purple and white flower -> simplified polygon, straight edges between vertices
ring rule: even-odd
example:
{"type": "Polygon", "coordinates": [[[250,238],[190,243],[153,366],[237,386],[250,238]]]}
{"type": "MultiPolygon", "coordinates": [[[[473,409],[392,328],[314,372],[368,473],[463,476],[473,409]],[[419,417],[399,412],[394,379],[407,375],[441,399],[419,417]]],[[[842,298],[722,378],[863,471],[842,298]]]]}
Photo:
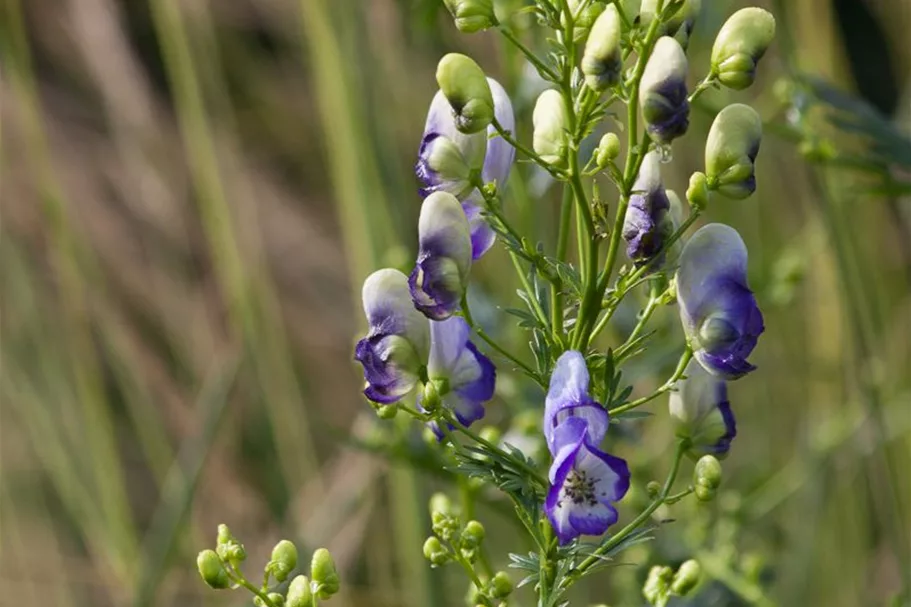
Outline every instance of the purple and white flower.
{"type": "Polygon", "coordinates": [[[430,332],[427,319],[415,309],[412,303],[406,276],[395,269],[382,269],[371,274],[364,283],[362,292],[363,306],[369,325],[368,334],[356,344],[355,358],[363,367],[366,384],[364,394],[372,401],[383,404],[396,402],[413,389],[418,382],[420,370],[427,358],[430,346],[430,332]]]}
{"type": "Polygon", "coordinates": [[[689,440],[689,452],[697,457],[708,454],[720,457],[728,453],[731,442],[736,437],[736,422],[728,398],[726,381],[708,373],[697,361],[690,361],[685,371],[685,378],[676,382],[675,391],[671,392],[669,400],[669,412],[675,427],[676,436],[689,440]]]}
{"type": "Polygon", "coordinates": [[[560,543],[565,544],[582,535],[602,535],[618,518],[618,513],[613,504],[624,496],[629,489],[630,475],[627,464],[624,460],[600,451],[589,439],[591,432],[589,421],[581,417],[570,417],[557,426],[553,434],[553,440],[556,450],[549,474],[551,486],[545,499],[545,511],[560,543]]]}
{"type": "MultiPolygon", "coordinates": [[[[495,387],[496,371],[492,362],[480,352],[469,339],[470,327],[462,317],[453,317],[446,320],[430,322],[430,351],[427,366],[427,377],[434,385],[444,407],[450,410],[461,425],[468,426],[485,415],[484,403],[493,397],[495,387]]],[[[431,427],[441,439],[442,433],[436,424],[432,422],[431,427]]]]}
{"type": "Polygon", "coordinates": [[[687,99],[686,80],[688,65],[686,56],[679,42],[667,35],[659,38],[647,63],[640,83],[639,103],[648,132],[652,139],[660,143],[668,143],[686,132],[689,124],[689,103],[687,99]]]}
{"type": "MultiPolygon", "coordinates": [[[[423,198],[436,191],[449,192],[461,200],[465,213],[469,220],[474,260],[479,259],[495,242],[495,233],[482,215],[483,201],[481,194],[471,183],[471,175],[480,170],[483,183],[496,183],[499,189],[505,188],[515,157],[515,149],[499,135],[493,125],[488,126],[486,131],[464,136],[456,127],[453,109],[440,90],[433,99],[427,118],[415,169],[420,185],[419,191],[423,198]]],[[[515,131],[515,118],[510,98],[503,87],[494,79],[487,78],[494,105],[494,115],[504,130],[515,131]]]]}
{"type": "Polygon", "coordinates": [[[764,329],[763,318],[754,296],[747,283],[747,250],[737,230],[722,224],[710,224],[699,229],[685,245],[679,260],[680,266],[676,274],[677,295],[683,327],[696,359],[710,374],[729,380],[736,379],[755,369],[747,360],[764,329]]]}
{"type": "Polygon", "coordinates": [[[632,190],[624,221],[622,235],[627,244],[627,256],[638,265],[646,263],[654,258],[664,245],[665,240],[670,234],[666,233],[670,224],[664,220],[670,209],[670,202],[661,181],[659,156],[657,152],[650,152],[644,158],[632,190]]]}
{"type": "Polygon", "coordinates": [[[426,198],[422,206],[419,222],[419,251],[416,265],[408,280],[414,306],[431,320],[442,320],[448,318],[458,309],[461,298],[465,291],[472,259],[472,245],[468,220],[458,200],[450,194],[443,192],[435,192],[426,198]]]}
{"type": "Polygon", "coordinates": [[[622,499],[629,487],[630,476],[627,464],[624,460],[600,451],[598,447],[603,440],[608,428],[608,412],[588,394],[589,376],[582,353],[568,350],[558,360],[552,376],[545,404],[544,433],[548,447],[554,459],[549,472],[550,487],[545,502],[545,511],[562,545],[581,535],[601,535],[617,520],[617,512],[613,503],[622,499]]]}

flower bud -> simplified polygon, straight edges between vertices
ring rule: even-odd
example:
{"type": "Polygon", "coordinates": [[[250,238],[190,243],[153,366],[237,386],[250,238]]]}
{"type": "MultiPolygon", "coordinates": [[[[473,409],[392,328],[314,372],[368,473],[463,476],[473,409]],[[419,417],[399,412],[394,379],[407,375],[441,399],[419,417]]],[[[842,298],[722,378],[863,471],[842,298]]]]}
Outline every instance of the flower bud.
{"type": "Polygon", "coordinates": [[[659,254],[666,240],[667,225],[665,219],[670,207],[670,203],[661,181],[659,156],[657,152],[650,152],[644,158],[632,190],[624,221],[622,236],[627,243],[627,256],[638,265],[649,262],[659,254]]]}
{"type": "Polygon", "coordinates": [[[660,143],[667,143],[687,132],[689,121],[689,103],[687,99],[686,79],[688,64],[682,47],[675,39],[663,35],[657,42],[644,70],[639,89],[639,103],[648,132],[654,140],[660,143]]]}
{"type": "Polygon", "coordinates": [[[680,566],[673,579],[670,588],[671,592],[680,596],[685,596],[697,586],[701,577],[701,568],[698,562],[694,558],[686,561],[680,566]]]}
{"type": "Polygon", "coordinates": [[[280,593],[276,592],[272,592],[267,594],[268,598],[274,607],[283,607],[285,604],[285,597],[280,593]]]}
{"type": "Polygon", "coordinates": [[[669,411],[678,437],[687,439],[690,445],[689,453],[695,455],[712,454],[719,457],[726,455],[736,434],[736,426],[735,419],[728,400],[726,382],[708,373],[697,361],[693,360],[686,366],[685,379],[678,380],[675,391],[671,392],[669,400],[669,411]]]}
{"type": "MultiPolygon", "coordinates": [[[[660,25],[659,32],[663,35],[675,37],[685,49],[701,9],[701,0],[684,0],[681,7],[666,21],[660,25]]],[[[643,26],[647,27],[656,16],[658,0],[642,0],[640,12],[640,20],[643,26]]],[[[668,6],[669,2],[664,2],[664,7],[668,6]]]]}
{"type": "Polygon", "coordinates": [[[547,89],[538,98],[533,113],[533,149],[545,163],[558,167],[565,166],[568,143],[568,127],[569,121],[563,98],[557,90],[547,89]]]}
{"type": "Polygon", "coordinates": [[[581,70],[585,77],[586,84],[593,90],[599,93],[618,82],[622,66],[621,46],[620,45],[622,28],[619,14],[615,5],[609,5],[599,16],[592,27],[586,42],[581,64],[581,70]]]}
{"type": "Polygon", "coordinates": [[[711,72],[723,85],[736,90],[745,89],[753,83],[757,64],[767,50],[775,35],[775,19],[768,11],[754,7],[738,10],[725,22],[714,42],[711,57],[711,72]]]}
{"type": "Polygon", "coordinates": [[[380,419],[388,421],[393,419],[397,416],[399,409],[396,403],[385,405],[378,405],[375,410],[377,415],[380,419]]]}
{"type": "Polygon", "coordinates": [[[439,61],[436,73],[437,82],[444,95],[453,109],[456,127],[460,132],[468,134],[482,131],[490,124],[494,116],[494,104],[489,84],[483,70],[469,57],[456,53],[449,53],[439,61]]]}
{"type": "Polygon", "coordinates": [[[424,386],[421,399],[421,407],[426,411],[431,413],[437,411],[441,404],[440,396],[435,383],[432,381],[428,381],[424,386]]]}
{"type": "Polygon", "coordinates": [[[467,544],[470,547],[475,547],[481,544],[485,536],[485,530],[482,524],[475,520],[471,520],[466,525],[462,533],[462,537],[463,543],[467,544]]]}
{"type": "Polygon", "coordinates": [[[661,484],[654,480],[647,483],[646,488],[647,495],[651,498],[656,498],[660,494],[661,488],[661,484]]]}
{"type": "Polygon", "coordinates": [[[236,563],[245,560],[246,553],[243,545],[239,543],[230,531],[227,525],[221,524],[218,527],[217,542],[216,552],[224,560],[236,563]]]}
{"type": "Polygon", "coordinates": [[[224,589],[229,588],[231,584],[227,573],[218,555],[211,548],[200,552],[197,558],[197,568],[204,582],[212,589],[224,589]]]}
{"type": "Polygon", "coordinates": [[[674,573],[672,568],[665,566],[653,566],[650,570],[642,591],[645,598],[653,605],[666,605],[670,588],[670,584],[673,578],[674,573]]]}
{"type": "Polygon", "coordinates": [[[444,4],[454,18],[457,29],[464,33],[474,33],[496,25],[497,20],[493,10],[493,0],[444,0],[444,4]]]}
{"type": "Polygon", "coordinates": [[[442,544],[438,538],[434,536],[428,537],[423,546],[423,553],[426,559],[434,566],[440,566],[446,563],[450,560],[450,555],[447,549],[442,544]]]}
{"type": "Polygon", "coordinates": [[[507,573],[501,571],[496,573],[490,583],[490,593],[493,598],[502,599],[507,597],[513,592],[513,584],[507,573]]]}
{"type": "Polygon", "coordinates": [[[759,150],[762,133],[762,123],[760,117],[752,107],[742,104],[732,104],[721,110],[714,120],[707,139],[705,153],[707,187],[733,199],[744,199],[751,195],[756,189],[754,162],[759,150]]]}
{"type": "Polygon", "coordinates": [[[703,456],[698,460],[694,469],[694,483],[705,487],[712,490],[717,490],[721,483],[722,477],[722,468],[720,463],[716,457],[710,454],[703,456]]]}
{"type": "Polygon", "coordinates": [[[614,132],[609,132],[602,136],[598,146],[595,151],[595,158],[597,166],[602,169],[619,156],[620,150],[620,143],[619,138],[614,132]]]}
{"type": "Polygon", "coordinates": [[[329,551],[324,548],[319,548],[314,552],[311,562],[311,578],[316,586],[316,590],[315,594],[321,599],[326,599],[338,592],[340,585],[340,580],[335,567],[334,561],[329,551]]]}
{"type": "MultiPolygon", "coordinates": [[[[581,42],[605,9],[604,3],[597,0],[589,2],[581,12],[578,11],[579,5],[586,0],[568,0],[567,4],[572,14],[577,15],[574,21],[573,38],[573,42],[581,42]]],[[[566,15],[561,11],[561,24],[565,29],[566,25],[566,15]]]]}
{"type": "Polygon", "coordinates": [[[717,490],[711,488],[704,485],[695,485],[694,489],[694,493],[697,499],[701,502],[709,502],[715,499],[717,492],[717,490]]]}
{"type": "Polygon", "coordinates": [[[232,543],[236,543],[236,540],[230,530],[226,524],[219,524],[217,528],[217,546],[226,545],[232,543]]]}
{"type": "Polygon", "coordinates": [[[312,607],[313,603],[312,592],[309,579],[303,575],[298,575],[291,582],[288,589],[286,607],[312,607]]]}
{"type": "Polygon", "coordinates": [[[271,555],[271,569],[274,576],[279,582],[285,581],[292,570],[297,566],[298,554],[297,550],[293,543],[287,540],[281,540],[273,549],[271,555]]]}
{"type": "Polygon", "coordinates": [[[687,200],[694,209],[703,209],[707,206],[709,199],[709,191],[707,185],[707,180],[705,174],[700,172],[696,172],[691,175],[688,188],[686,192],[686,196],[687,200]]]}

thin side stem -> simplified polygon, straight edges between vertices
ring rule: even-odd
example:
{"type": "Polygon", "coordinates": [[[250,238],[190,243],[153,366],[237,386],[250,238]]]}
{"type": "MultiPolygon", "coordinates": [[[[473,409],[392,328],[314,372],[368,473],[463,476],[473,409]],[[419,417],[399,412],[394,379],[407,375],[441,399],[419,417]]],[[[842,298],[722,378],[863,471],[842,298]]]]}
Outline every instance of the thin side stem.
{"type": "Polygon", "coordinates": [[[487,334],[481,327],[474,322],[468,303],[467,294],[462,297],[461,308],[463,317],[469,325],[481,339],[495,350],[524,371],[533,378],[537,378],[538,374],[528,365],[506,350],[490,337],[487,334]]]}
{"type": "Polygon", "coordinates": [[[615,415],[632,410],[653,400],[665,393],[673,389],[676,382],[683,377],[686,367],[693,355],[692,351],[688,346],[679,360],[676,368],[671,377],[660,387],[653,393],[609,410],[609,415],[615,415]]]}

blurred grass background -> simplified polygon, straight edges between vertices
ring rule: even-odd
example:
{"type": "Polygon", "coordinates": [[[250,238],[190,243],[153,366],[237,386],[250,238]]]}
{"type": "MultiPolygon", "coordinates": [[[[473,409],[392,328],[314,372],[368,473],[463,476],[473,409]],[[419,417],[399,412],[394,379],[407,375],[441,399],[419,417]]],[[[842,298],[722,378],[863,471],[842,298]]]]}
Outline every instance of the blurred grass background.
{"type": "MultiPolygon", "coordinates": [[[[412,170],[438,58],[450,49],[468,51],[513,94],[522,138],[527,138],[536,86],[517,56],[492,33],[460,36],[436,0],[1,0],[0,35],[2,370],[0,377],[0,605],[237,605],[243,599],[205,590],[194,569],[195,553],[214,542],[215,524],[226,521],[247,546],[253,575],[279,537],[293,538],[306,552],[326,544],[343,569],[344,591],[332,605],[460,605],[464,589],[426,566],[419,549],[427,530],[425,500],[439,479],[353,446],[382,432],[362,399],[351,347],[362,326],[358,286],[372,269],[412,259],[418,202],[412,170]]],[[[714,107],[734,100],[753,103],[773,126],[760,153],[758,193],[746,202],[717,204],[708,216],[738,228],[750,247],[752,278],[766,313],[767,331],[755,355],[761,370],[731,387],[740,433],[725,467],[726,487],[739,493],[737,550],[765,555],[767,596],[779,605],[882,605],[900,589],[909,543],[911,427],[911,208],[906,190],[868,194],[869,173],[810,164],[797,152],[790,109],[772,91],[778,78],[799,72],[819,76],[864,97],[908,137],[911,53],[906,36],[911,14],[907,0],[785,0],[766,4],[779,17],[779,42],[761,66],[758,84],[744,93],[713,92],[668,166],[667,184],[681,192],[691,171],[701,168],[701,147],[714,107]]],[[[526,164],[508,190],[507,212],[525,229],[552,244],[558,197],[526,164]]],[[[483,303],[517,304],[505,255],[496,250],[472,271],[483,303]]],[[[704,73],[713,35],[740,1],[705,2],[691,50],[691,72],[704,73]]],[[[540,395],[504,369],[490,418],[540,405],[540,395]]],[[[657,462],[668,436],[659,423],[622,448],[625,455],[657,462]]],[[[485,511],[498,551],[498,567],[513,544],[507,518],[485,511]]],[[[658,380],[653,369],[672,362],[653,358],[629,372],[643,391],[658,380]]],[[[590,600],[611,602],[622,581],[607,580],[586,590],[590,600]]],[[[865,152],[856,139],[822,126],[837,148],[865,152]]],[[[747,604],[758,600],[731,594],[706,594],[705,604],[747,604]]],[[[490,304],[478,308],[481,324],[495,323],[490,304]]],[[[496,328],[519,352],[521,336],[496,328]]]]}

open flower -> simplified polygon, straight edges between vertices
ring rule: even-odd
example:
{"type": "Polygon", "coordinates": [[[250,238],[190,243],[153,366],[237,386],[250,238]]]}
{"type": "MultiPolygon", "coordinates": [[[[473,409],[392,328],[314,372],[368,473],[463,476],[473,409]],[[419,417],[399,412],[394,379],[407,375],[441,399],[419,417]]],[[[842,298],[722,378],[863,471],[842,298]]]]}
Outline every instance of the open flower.
{"type": "Polygon", "coordinates": [[[689,452],[697,457],[708,454],[720,457],[727,453],[736,434],[736,422],[728,399],[726,382],[710,374],[696,361],[690,361],[685,371],[685,378],[676,382],[675,391],[671,392],[669,400],[669,409],[677,437],[688,439],[690,447],[689,452]]]}
{"type": "Polygon", "coordinates": [[[689,103],[687,99],[686,80],[688,65],[686,56],[679,42],[668,36],[662,36],[657,42],[644,70],[639,89],[639,103],[648,132],[652,139],[660,143],[668,143],[686,132],[689,124],[689,103]]]}
{"type": "Polygon", "coordinates": [[[629,487],[630,476],[627,464],[624,460],[602,452],[589,441],[591,431],[589,422],[581,417],[569,417],[554,429],[553,440],[556,450],[549,474],[551,486],[545,499],[545,512],[561,544],[566,544],[581,535],[601,535],[619,518],[613,503],[622,499],[629,487]]]}
{"type": "Polygon", "coordinates": [[[622,498],[629,486],[629,471],[625,461],[602,452],[598,448],[608,429],[608,414],[589,394],[588,389],[590,377],[582,354],[577,351],[566,351],[558,360],[552,375],[545,403],[544,435],[549,449],[554,458],[550,471],[551,486],[545,502],[546,513],[563,545],[582,534],[600,535],[617,520],[617,513],[612,504],[622,498]]]}
{"type": "Polygon", "coordinates": [[[468,220],[458,200],[452,195],[442,192],[435,192],[426,198],[422,206],[419,222],[419,252],[416,265],[408,280],[414,306],[427,317],[434,320],[440,320],[450,317],[457,309],[466,287],[472,256],[472,248],[468,220]]]}
{"type": "Polygon", "coordinates": [[[722,224],[708,224],[697,231],[686,244],[680,256],[680,266],[676,275],[677,293],[682,323],[696,359],[710,374],[730,380],[737,379],[756,368],[746,360],[764,329],[762,314],[747,283],[747,250],[737,230],[722,224]]]}
{"type": "Polygon", "coordinates": [[[638,176],[633,186],[624,221],[622,235],[627,244],[627,256],[637,264],[644,264],[656,256],[664,245],[668,225],[665,218],[670,208],[670,202],[661,181],[659,156],[657,152],[650,152],[643,159],[638,176]]]}
{"type": "Polygon", "coordinates": [[[371,274],[364,283],[362,292],[363,306],[369,325],[368,334],[356,344],[355,359],[362,364],[366,383],[364,393],[369,400],[386,405],[397,401],[413,389],[419,379],[419,370],[428,356],[430,333],[427,319],[414,308],[409,291],[408,280],[404,274],[395,269],[382,269],[371,274]]]}
{"type": "MultiPolygon", "coordinates": [[[[453,317],[446,320],[430,322],[430,351],[427,366],[427,377],[433,384],[443,406],[450,410],[462,425],[467,426],[483,417],[485,412],[483,404],[492,398],[494,393],[496,373],[493,363],[479,351],[469,339],[470,327],[462,317],[453,317]]],[[[430,425],[439,438],[443,436],[436,424],[430,425]]]]}

